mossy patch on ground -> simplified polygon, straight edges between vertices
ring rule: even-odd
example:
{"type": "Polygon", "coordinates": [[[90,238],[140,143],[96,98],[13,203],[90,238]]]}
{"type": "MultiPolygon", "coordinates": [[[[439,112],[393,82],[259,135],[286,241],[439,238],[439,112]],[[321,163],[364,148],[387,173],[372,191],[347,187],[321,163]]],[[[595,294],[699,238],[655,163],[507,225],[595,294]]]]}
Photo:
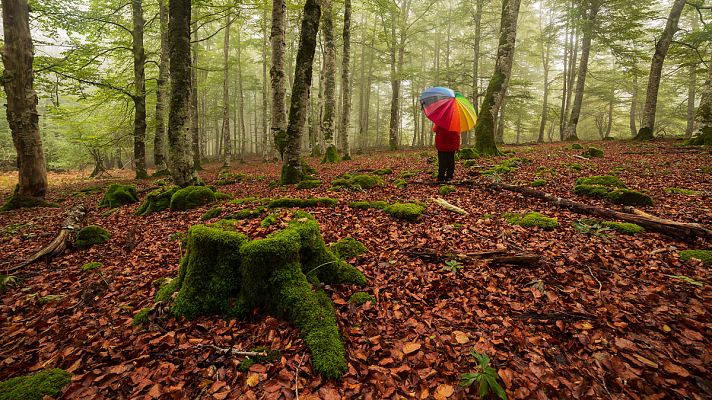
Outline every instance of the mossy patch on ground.
{"type": "Polygon", "coordinates": [[[578,195],[597,198],[606,198],[609,193],[610,193],[612,189],[608,187],[604,186],[592,185],[576,185],[574,188],[574,193],[578,195]]]}
{"type": "Polygon", "coordinates": [[[214,183],[214,185],[219,186],[227,185],[245,181],[249,178],[247,175],[239,173],[233,173],[227,170],[224,170],[219,173],[217,180],[214,183]]]}
{"type": "Polygon", "coordinates": [[[136,214],[143,216],[170,208],[171,197],[179,190],[179,186],[163,186],[149,193],[146,198],[143,204],[137,209],[136,214]]]}
{"type": "Polygon", "coordinates": [[[526,227],[539,227],[546,230],[550,230],[556,228],[558,225],[558,219],[549,217],[537,212],[530,212],[525,214],[511,213],[502,214],[504,219],[511,224],[526,227]]]}
{"type": "Polygon", "coordinates": [[[182,211],[187,210],[211,203],[216,200],[214,192],[210,188],[203,186],[189,186],[184,188],[183,188],[176,191],[171,198],[170,207],[172,211],[182,211]]]}
{"type": "Polygon", "coordinates": [[[356,292],[351,295],[349,299],[349,302],[358,306],[360,306],[366,303],[367,302],[371,302],[372,304],[376,304],[376,300],[375,297],[365,292],[356,292]]]}
{"type": "Polygon", "coordinates": [[[393,183],[394,186],[399,189],[403,189],[407,187],[407,181],[399,178],[399,179],[394,180],[393,183]]]}
{"type": "Polygon", "coordinates": [[[602,176],[595,176],[579,178],[576,181],[576,185],[596,185],[609,187],[620,188],[627,188],[626,184],[622,180],[616,176],[608,175],[604,175],[602,176]]]}
{"type": "Polygon", "coordinates": [[[267,207],[271,209],[278,208],[297,208],[320,207],[335,207],[338,203],[338,199],[330,198],[309,198],[305,199],[299,198],[278,198],[276,199],[271,199],[267,205],[267,207]]]}
{"type": "Polygon", "coordinates": [[[225,219],[233,219],[240,220],[258,218],[266,208],[264,206],[260,206],[253,209],[245,209],[234,212],[225,217],[225,219]]]}
{"type": "Polygon", "coordinates": [[[419,171],[403,171],[397,175],[403,179],[409,179],[414,177],[418,175],[419,171]]]}
{"type": "Polygon", "coordinates": [[[610,192],[606,197],[610,201],[616,204],[635,206],[634,205],[652,206],[653,202],[652,198],[648,195],[638,191],[627,189],[617,189],[610,192]]]}
{"type": "Polygon", "coordinates": [[[368,250],[363,243],[349,236],[341,239],[334,243],[330,244],[329,249],[339,258],[343,260],[347,260],[358,256],[364,253],[368,252],[368,250]]]}
{"type": "Polygon", "coordinates": [[[575,163],[570,163],[572,164],[568,164],[568,167],[573,170],[577,171],[581,171],[583,168],[581,164],[575,163]]]}
{"type": "Polygon", "coordinates": [[[602,176],[595,176],[577,179],[574,189],[574,193],[578,195],[597,198],[604,198],[613,203],[625,205],[652,205],[653,201],[650,196],[638,191],[628,189],[624,182],[615,176],[608,175],[602,176]]]}
{"type": "Polygon", "coordinates": [[[583,157],[590,158],[602,158],[604,155],[604,151],[600,149],[593,147],[588,147],[582,154],[583,157]]]}
{"type": "Polygon", "coordinates": [[[278,218],[277,214],[273,213],[268,215],[259,223],[262,228],[266,228],[277,222],[278,218]]]}
{"type": "Polygon", "coordinates": [[[202,215],[200,219],[201,221],[205,221],[216,217],[220,215],[223,211],[221,207],[216,207],[209,210],[202,215]]]}
{"type": "Polygon", "coordinates": [[[405,220],[413,222],[418,221],[422,216],[425,211],[425,207],[415,203],[394,203],[384,208],[383,211],[388,214],[397,219],[405,220]]]}
{"type": "Polygon", "coordinates": [[[460,160],[470,160],[479,158],[480,156],[479,152],[474,148],[463,148],[459,150],[457,154],[460,160]]]}
{"type": "Polygon", "coordinates": [[[665,188],[665,192],[669,194],[678,194],[690,196],[697,196],[701,194],[701,192],[689,189],[673,187],[665,188]]]}
{"type": "Polygon", "coordinates": [[[125,185],[116,183],[108,186],[104,195],[98,207],[107,207],[112,208],[127,204],[138,202],[138,197],[135,185],[125,185]]]}
{"type": "Polygon", "coordinates": [[[583,146],[581,144],[577,143],[573,143],[571,146],[571,149],[578,150],[584,149],[583,148],[583,146]]]}
{"type": "Polygon", "coordinates": [[[684,250],[679,252],[681,260],[686,261],[690,260],[691,258],[695,258],[703,261],[704,265],[712,265],[712,250],[684,250]]]}
{"type": "Polygon", "coordinates": [[[355,175],[345,174],[331,182],[334,188],[340,188],[351,189],[366,190],[378,186],[383,186],[384,182],[381,177],[373,174],[357,174],[355,175]]]}
{"type": "Polygon", "coordinates": [[[532,181],[530,184],[530,186],[535,187],[539,187],[544,186],[547,184],[547,180],[543,179],[539,179],[532,181]]]}
{"type": "Polygon", "coordinates": [[[55,208],[60,206],[56,203],[47,201],[43,199],[37,198],[32,197],[22,196],[18,194],[12,194],[8,199],[4,205],[0,208],[0,212],[5,212],[17,209],[24,208],[47,207],[51,207],[55,208]]]}
{"type": "Polygon", "coordinates": [[[381,168],[383,169],[379,169],[372,171],[372,174],[381,176],[386,175],[392,174],[393,172],[391,168],[381,168]]]}
{"type": "Polygon", "coordinates": [[[65,386],[70,383],[72,374],[60,369],[46,369],[30,375],[21,376],[13,378],[0,382],[0,400],[41,400],[46,396],[57,396],[65,386]]]}
{"type": "Polygon", "coordinates": [[[632,223],[621,222],[611,221],[604,221],[600,223],[603,226],[614,230],[620,233],[628,235],[633,235],[644,232],[645,230],[644,228],[636,224],[632,223]]]}
{"type": "Polygon", "coordinates": [[[452,186],[448,185],[443,185],[439,187],[438,192],[441,196],[443,196],[447,195],[456,191],[456,188],[452,186]]]}
{"type": "Polygon", "coordinates": [[[312,180],[303,180],[299,182],[296,186],[297,189],[309,189],[318,187],[322,184],[320,180],[316,180],[310,179],[312,180]]]}
{"type": "Polygon", "coordinates": [[[99,262],[89,262],[85,264],[81,267],[82,272],[83,271],[88,271],[100,268],[104,265],[103,264],[99,262]]]}
{"type": "Polygon", "coordinates": [[[151,310],[148,306],[138,311],[134,316],[132,320],[132,326],[140,326],[148,322],[149,320],[149,314],[151,310]]]}
{"type": "Polygon", "coordinates": [[[228,203],[232,204],[241,205],[245,204],[256,203],[264,205],[269,204],[270,200],[271,199],[267,198],[247,197],[245,198],[241,198],[232,200],[228,203]]]}
{"type": "Polygon", "coordinates": [[[97,244],[101,244],[107,242],[111,236],[110,232],[99,226],[95,225],[88,225],[80,230],[77,234],[74,244],[74,247],[81,249],[85,249],[97,244]]]}
{"type": "Polygon", "coordinates": [[[381,209],[381,210],[388,206],[388,203],[384,201],[355,201],[351,203],[350,202],[349,207],[357,209],[368,209],[370,208],[381,209]]]}

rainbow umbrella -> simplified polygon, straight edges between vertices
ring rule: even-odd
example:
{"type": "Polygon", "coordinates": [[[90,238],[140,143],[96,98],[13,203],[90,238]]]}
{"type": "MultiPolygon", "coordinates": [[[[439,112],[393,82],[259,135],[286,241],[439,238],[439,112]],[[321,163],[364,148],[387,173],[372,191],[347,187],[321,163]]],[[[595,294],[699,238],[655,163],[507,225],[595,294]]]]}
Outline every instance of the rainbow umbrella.
{"type": "Polygon", "coordinates": [[[444,87],[433,87],[425,89],[421,94],[420,99],[421,105],[426,117],[438,126],[444,129],[457,132],[464,132],[470,130],[475,126],[476,118],[476,112],[471,102],[460,93],[444,87]]]}

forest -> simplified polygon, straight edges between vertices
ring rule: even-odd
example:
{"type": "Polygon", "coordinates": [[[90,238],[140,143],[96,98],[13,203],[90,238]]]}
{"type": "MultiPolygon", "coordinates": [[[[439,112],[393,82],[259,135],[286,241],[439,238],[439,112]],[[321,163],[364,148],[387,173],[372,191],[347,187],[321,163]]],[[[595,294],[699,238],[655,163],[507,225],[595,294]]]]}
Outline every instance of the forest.
{"type": "Polygon", "coordinates": [[[30,0],[2,0],[2,102],[6,109],[0,133],[0,400],[61,398],[286,399],[508,399],[712,399],[710,374],[712,247],[712,4],[705,0],[634,2],[622,0],[30,0]]]}

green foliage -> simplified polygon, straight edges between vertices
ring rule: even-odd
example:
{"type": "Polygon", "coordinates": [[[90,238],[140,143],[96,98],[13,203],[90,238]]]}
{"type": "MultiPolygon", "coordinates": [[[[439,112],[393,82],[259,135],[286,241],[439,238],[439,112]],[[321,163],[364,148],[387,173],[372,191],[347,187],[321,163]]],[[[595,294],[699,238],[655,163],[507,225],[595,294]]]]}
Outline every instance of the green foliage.
{"type": "Polygon", "coordinates": [[[605,227],[610,228],[620,233],[628,235],[633,235],[644,232],[645,230],[644,228],[636,224],[632,223],[619,222],[611,221],[604,221],[600,224],[605,227]]]}
{"type": "Polygon", "coordinates": [[[535,187],[539,187],[544,186],[547,184],[547,180],[543,179],[538,179],[531,182],[530,186],[535,187]]]}
{"type": "Polygon", "coordinates": [[[184,188],[183,188],[176,191],[171,198],[170,203],[170,207],[172,211],[184,211],[214,202],[216,200],[214,192],[210,188],[203,186],[189,186],[184,188]]]}
{"type": "Polygon", "coordinates": [[[148,194],[143,204],[137,209],[136,214],[144,216],[154,212],[161,211],[170,208],[170,202],[173,195],[179,190],[179,186],[162,186],[148,194]]]}
{"type": "Polygon", "coordinates": [[[22,196],[16,193],[10,196],[5,204],[0,208],[0,212],[5,212],[17,209],[24,208],[47,207],[60,207],[57,203],[47,201],[43,199],[37,198],[32,197],[22,196]]]}
{"type": "Polygon", "coordinates": [[[100,268],[104,265],[103,264],[99,262],[90,262],[85,264],[81,267],[82,272],[83,271],[88,271],[100,268]]]}
{"type": "Polygon", "coordinates": [[[214,218],[218,216],[222,213],[222,208],[220,207],[216,207],[209,210],[202,215],[200,219],[201,221],[205,221],[214,218]]]}
{"type": "Polygon", "coordinates": [[[348,236],[348,237],[343,238],[336,242],[331,244],[329,248],[334,255],[339,258],[343,260],[347,260],[355,257],[361,254],[368,252],[368,249],[361,242],[357,240],[352,237],[348,236]]]}
{"type": "Polygon", "coordinates": [[[393,181],[393,185],[397,188],[399,189],[403,189],[407,187],[407,182],[403,179],[397,179],[393,181]]]}
{"type": "Polygon", "coordinates": [[[649,206],[653,205],[653,200],[649,195],[642,193],[638,191],[627,189],[617,189],[612,191],[607,195],[607,199],[612,202],[616,204],[627,205],[645,205],[649,206]]]}
{"type": "Polygon", "coordinates": [[[138,202],[138,197],[135,185],[124,185],[115,183],[108,186],[104,195],[98,207],[107,207],[112,208],[127,204],[138,202]]]}
{"type": "Polygon", "coordinates": [[[393,172],[391,168],[381,168],[383,169],[379,169],[372,171],[372,174],[380,176],[392,174],[393,172]]]}
{"type": "Polygon", "coordinates": [[[375,297],[365,292],[355,292],[350,296],[349,301],[349,302],[358,306],[360,306],[366,303],[367,302],[371,302],[372,304],[376,304],[376,300],[375,297]]]}
{"type": "Polygon", "coordinates": [[[301,180],[296,186],[297,189],[309,189],[318,187],[322,184],[320,180],[301,180]]]}
{"type": "Polygon", "coordinates": [[[474,148],[462,148],[457,153],[460,160],[471,160],[479,158],[480,156],[479,152],[474,148]]]}
{"type": "Polygon", "coordinates": [[[461,263],[456,260],[448,260],[443,267],[443,270],[449,272],[453,273],[453,274],[456,278],[460,270],[465,267],[461,263]]]}
{"type": "Polygon", "coordinates": [[[149,322],[149,314],[151,310],[151,308],[150,307],[146,307],[139,310],[134,316],[131,325],[134,326],[140,326],[145,324],[149,322]]]}
{"type": "Polygon", "coordinates": [[[414,222],[419,220],[424,212],[426,208],[418,204],[412,203],[394,203],[384,208],[383,211],[388,214],[397,219],[405,220],[414,222]]]}
{"type": "Polygon", "coordinates": [[[584,157],[591,158],[602,158],[604,155],[604,151],[600,149],[593,147],[588,147],[587,150],[582,153],[583,158],[584,157]]]}
{"type": "Polygon", "coordinates": [[[681,260],[686,261],[690,260],[691,258],[695,258],[703,261],[704,265],[712,265],[712,250],[684,250],[679,252],[681,260]]]}
{"type": "Polygon", "coordinates": [[[550,230],[556,228],[558,225],[558,220],[555,218],[551,218],[537,212],[530,212],[525,214],[509,213],[502,214],[504,219],[511,224],[526,227],[539,227],[546,230],[550,230]]]}
{"type": "Polygon", "coordinates": [[[441,196],[443,196],[447,195],[456,191],[455,187],[448,185],[443,185],[441,186],[440,186],[438,191],[441,196]]]}
{"type": "Polygon", "coordinates": [[[571,146],[571,149],[578,150],[584,149],[583,148],[583,146],[581,144],[577,143],[573,143],[571,146]]]}
{"type": "Polygon", "coordinates": [[[271,209],[278,208],[297,208],[320,207],[335,207],[338,203],[338,199],[330,198],[309,198],[305,199],[297,198],[279,198],[273,199],[266,206],[271,209]]]}
{"type": "Polygon", "coordinates": [[[61,369],[46,369],[33,374],[13,378],[0,382],[0,400],[41,400],[47,396],[56,396],[61,392],[62,388],[71,382],[71,374],[61,369]]]}
{"type": "Polygon", "coordinates": [[[680,194],[690,196],[697,196],[701,194],[701,192],[689,189],[679,188],[675,187],[665,188],[665,192],[669,194],[680,194]]]}
{"type": "Polygon", "coordinates": [[[619,178],[615,176],[607,175],[602,176],[594,176],[576,179],[576,185],[597,185],[609,187],[622,188],[627,188],[626,184],[619,178]]]}
{"type": "Polygon", "coordinates": [[[478,372],[472,373],[463,373],[460,377],[461,379],[460,386],[465,387],[472,386],[475,382],[478,383],[479,393],[479,397],[483,399],[487,398],[490,394],[492,392],[499,398],[503,400],[507,399],[505,391],[498,382],[498,375],[495,369],[490,366],[490,358],[483,354],[477,352],[473,350],[471,354],[477,361],[478,372]]]}
{"type": "Polygon", "coordinates": [[[97,244],[101,244],[107,242],[111,236],[110,232],[96,225],[88,225],[80,230],[77,234],[74,244],[74,247],[81,249],[85,249],[97,244]]]}
{"type": "Polygon", "coordinates": [[[701,281],[698,281],[694,279],[687,276],[681,275],[665,275],[676,279],[677,279],[681,280],[691,285],[699,287],[704,287],[705,283],[701,281]]]}

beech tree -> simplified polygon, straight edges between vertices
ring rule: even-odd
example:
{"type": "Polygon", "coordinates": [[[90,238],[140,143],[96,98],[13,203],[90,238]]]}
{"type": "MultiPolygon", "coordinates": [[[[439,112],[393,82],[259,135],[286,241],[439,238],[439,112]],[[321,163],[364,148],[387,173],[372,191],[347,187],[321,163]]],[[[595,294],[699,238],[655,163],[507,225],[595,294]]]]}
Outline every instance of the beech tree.
{"type": "Polygon", "coordinates": [[[135,106],[134,115],[134,150],[135,172],[136,178],[147,178],[145,150],[146,114],[145,64],[146,59],[143,40],[144,36],[144,20],[143,15],[142,0],[132,0],[132,18],[133,22],[132,37],[134,76],[134,83],[135,89],[132,98],[135,106]]]}
{"type": "Polygon", "coordinates": [[[351,98],[350,65],[350,45],[351,23],[351,0],[345,0],[344,7],[344,18],[343,33],[342,37],[343,41],[342,62],[342,110],[340,126],[339,142],[342,153],[342,159],[346,160],[351,159],[350,154],[349,137],[348,133],[351,113],[351,98]]]}
{"type": "Polygon", "coordinates": [[[322,162],[327,163],[338,162],[338,156],[334,138],[334,123],[336,107],[336,50],[334,41],[333,20],[333,7],[332,0],[323,0],[322,27],[322,31],[324,42],[323,58],[324,80],[324,101],[323,116],[321,128],[326,148],[322,162]]]}
{"type": "Polygon", "coordinates": [[[156,91],[155,125],[154,148],[154,161],[157,175],[167,173],[167,169],[165,153],[165,143],[166,129],[165,125],[166,97],[169,81],[170,53],[168,35],[168,24],[169,20],[167,4],[167,0],[159,0],[160,36],[160,51],[159,72],[156,91]]]}
{"type": "Polygon", "coordinates": [[[287,124],[286,99],[286,86],[285,61],[286,45],[285,41],[286,33],[286,19],[287,15],[286,4],[286,0],[274,0],[272,3],[272,19],[270,40],[271,46],[271,63],[270,74],[272,95],[271,110],[271,133],[276,147],[281,157],[283,157],[287,124]]]}

